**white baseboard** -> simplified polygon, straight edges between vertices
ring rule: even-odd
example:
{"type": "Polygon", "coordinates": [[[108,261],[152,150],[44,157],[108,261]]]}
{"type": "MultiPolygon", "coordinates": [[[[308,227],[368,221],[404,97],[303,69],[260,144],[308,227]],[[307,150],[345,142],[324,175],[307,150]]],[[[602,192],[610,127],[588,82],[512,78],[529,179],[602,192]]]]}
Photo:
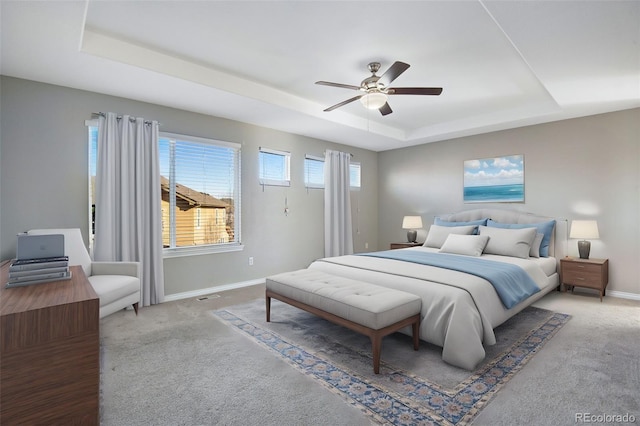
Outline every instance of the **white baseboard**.
{"type": "MultiPolygon", "coordinates": [[[[640,300],[640,294],[610,290],[606,289],[606,297],[612,297],[633,300],[640,300]]],[[[583,287],[575,287],[573,291],[580,293],[585,293],[597,295],[599,294],[599,291],[594,289],[583,287]]]]}
{"type": "Polygon", "coordinates": [[[635,300],[640,300],[640,294],[632,293],[617,291],[611,291],[607,290],[605,295],[609,296],[626,299],[635,300]]]}
{"type": "Polygon", "coordinates": [[[168,302],[185,299],[198,297],[211,294],[229,290],[241,288],[250,286],[264,284],[266,279],[262,278],[263,279],[259,279],[228,284],[202,289],[186,292],[172,294],[164,297],[164,302],[168,302]]]}

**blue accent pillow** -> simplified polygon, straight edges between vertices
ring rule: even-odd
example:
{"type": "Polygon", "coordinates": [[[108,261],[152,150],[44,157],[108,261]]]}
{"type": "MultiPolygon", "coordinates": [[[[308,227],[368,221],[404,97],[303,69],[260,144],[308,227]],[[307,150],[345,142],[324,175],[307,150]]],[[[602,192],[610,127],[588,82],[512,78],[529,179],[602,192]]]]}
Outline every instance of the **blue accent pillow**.
{"type": "Polygon", "coordinates": [[[543,236],[539,251],[540,257],[549,257],[549,247],[556,222],[555,220],[547,221],[549,222],[516,224],[511,224],[496,222],[490,219],[487,222],[487,226],[490,227],[514,229],[531,228],[537,228],[539,234],[540,232],[543,236]]]}
{"type": "MultiPolygon", "coordinates": [[[[478,226],[487,226],[488,218],[477,220],[462,222],[458,222],[444,221],[438,217],[434,217],[434,224],[440,226],[446,226],[450,227],[465,226],[473,225],[478,226]]],[[[478,232],[478,228],[476,228],[472,234],[477,236],[478,232]]]]}

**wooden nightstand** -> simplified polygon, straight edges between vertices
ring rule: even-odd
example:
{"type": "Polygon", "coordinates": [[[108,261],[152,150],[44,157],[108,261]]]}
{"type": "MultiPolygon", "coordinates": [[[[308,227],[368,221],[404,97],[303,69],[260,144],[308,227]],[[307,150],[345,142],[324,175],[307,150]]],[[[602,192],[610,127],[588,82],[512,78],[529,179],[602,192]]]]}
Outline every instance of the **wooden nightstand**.
{"type": "Polygon", "coordinates": [[[412,242],[405,242],[401,243],[391,243],[390,245],[390,249],[399,249],[411,247],[422,246],[423,244],[424,243],[412,242]]]}
{"type": "Polygon", "coordinates": [[[561,268],[561,284],[564,284],[564,291],[566,291],[567,287],[571,287],[573,292],[573,287],[583,287],[595,289],[599,291],[601,301],[606,291],[606,287],[608,283],[608,259],[589,259],[571,258],[567,257],[560,260],[561,268]]]}

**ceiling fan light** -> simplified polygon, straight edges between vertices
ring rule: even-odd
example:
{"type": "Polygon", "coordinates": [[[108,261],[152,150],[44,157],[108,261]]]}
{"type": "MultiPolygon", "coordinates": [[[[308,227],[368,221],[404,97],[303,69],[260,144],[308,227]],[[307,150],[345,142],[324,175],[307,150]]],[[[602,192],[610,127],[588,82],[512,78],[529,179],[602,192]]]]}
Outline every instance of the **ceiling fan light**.
{"type": "Polygon", "coordinates": [[[378,109],[385,105],[387,101],[387,95],[381,92],[372,92],[368,93],[360,98],[360,101],[365,108],[370,109],[378,109]]]}

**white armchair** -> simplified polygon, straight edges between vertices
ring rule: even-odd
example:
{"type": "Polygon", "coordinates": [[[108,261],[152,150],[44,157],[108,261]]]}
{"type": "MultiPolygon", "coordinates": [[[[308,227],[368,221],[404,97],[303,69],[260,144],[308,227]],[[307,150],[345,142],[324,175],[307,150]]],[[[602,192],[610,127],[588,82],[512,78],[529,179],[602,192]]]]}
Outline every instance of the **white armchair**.
{"type": "Polygon", "coordinates": [[[69,266],[80,265],[83,269],[89,281],[100,299],[100,318],[104,317],[132,305],[137,316],[141,293],[140,268],[139,262],[93,262],[84,243],[80,229],[76,228],[69,229],[39,229],[29,230],[28,234],[38,235],[47,234],[63,234],[65,241],[65,255],[69,257],[69,266]]]}

